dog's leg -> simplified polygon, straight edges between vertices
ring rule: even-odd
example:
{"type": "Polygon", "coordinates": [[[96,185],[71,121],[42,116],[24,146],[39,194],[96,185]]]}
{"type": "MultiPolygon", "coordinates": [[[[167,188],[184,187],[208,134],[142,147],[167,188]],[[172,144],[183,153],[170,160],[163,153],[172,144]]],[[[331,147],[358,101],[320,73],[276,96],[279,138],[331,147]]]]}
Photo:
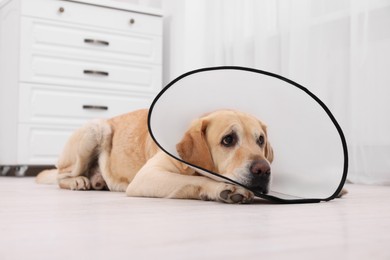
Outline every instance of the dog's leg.
{"type": "MultiPolygon", "coordinates": [[[[105,184],[108,190],[113,191],[126,191],[126,189],[129,183],[128,179],[124,176],[115,178],[112,173],[111,171],[110,162],[111,164],[110,156],[110,152],[106,149],[102,148],[100,153],[98,161],[99,167],[102,177],[105,181],[105,184]]],[[[123,171],[126,171],[126,168],[124,168],[123,171]]]]}
{"type": "Polygon", "coordinates": [[[126,191],[127,196],[150,197],[185,199],[195,199],[219,201],[227,203],[250,203],[253,199],[253,193],[243,188],[228,183],[218,182],[203,176],[193,176],[181,175],[176,173],[159,171],[159,172],[151,172],[142,174],[143,176],[137,174],[133,181],[129,185],[126,191]]]}
{"type": "Polygon", "coordinates": [[[165,198],[188,199],[195,199],[219,201],[227,203],[250,203],[254,197],[253,193],[241,187],[223,182],[218,182],[203,176],[195,176],[179,174],[177,170],[173,164],[169,165],[169,160],[162,159],[163,155],[159,153],[148,161],[148,162],[137,174],[127,188],[126,193],[129,196],[154,197],[165,198]]]}
{"type": "Polygon", "coordinates": [[[111,137],[111,127],[103,120],[96,120],[88,123],[81,128],[77,130],[73,134],[68,141],[60,157],[58,164],[58,182],[60,187],[64,189],[79,190],[88,190],[92,187],[90,181],[87,177],[88,172],[93,165],[101,148],[101,144],[111,137]]]}

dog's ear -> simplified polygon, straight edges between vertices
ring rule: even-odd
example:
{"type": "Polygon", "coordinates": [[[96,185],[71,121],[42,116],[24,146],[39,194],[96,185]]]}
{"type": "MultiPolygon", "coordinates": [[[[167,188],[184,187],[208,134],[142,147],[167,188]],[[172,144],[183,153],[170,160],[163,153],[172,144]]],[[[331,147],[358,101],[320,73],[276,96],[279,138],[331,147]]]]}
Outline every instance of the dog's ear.
{"type": "Polygon", "coordinates": [[[204,119],[200,119],[194,122],[190,128],[185,134],[181,141],[176,145],[176,149],[181,159],[196,166],[212,171],[214,171],[214,165],[209,147],[206,140],[206,133],[208,121],[204,119]]]}
{"type": "Polygon", "coordinates": [[[263,129],[267,138],[267,140],[265,144],[264,151],[266,159],[271,163],[273,162],[274,156],[273,149],[268,139],[267,126],[263,123],[260,121],[259,121],[261,126],[263,129]]]}
{"type": "Polygon", "coordinates": [[[265,156],[267,160],[268,160],[271,164],[274,158],[273,148],[272,147],[269,141],[267,140],[266,144],[265,145],[265,156]]]}

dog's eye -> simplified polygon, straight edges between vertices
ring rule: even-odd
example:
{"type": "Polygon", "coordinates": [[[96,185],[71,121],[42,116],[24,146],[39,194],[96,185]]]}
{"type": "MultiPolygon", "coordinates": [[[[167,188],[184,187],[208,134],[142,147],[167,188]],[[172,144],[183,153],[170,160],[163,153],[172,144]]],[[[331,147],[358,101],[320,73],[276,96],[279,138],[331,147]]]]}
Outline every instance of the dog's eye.
{"type": "Polygon", "coordinates": [[[237,138],[236,134],[232,133],[230,134],[229,134],[223,137],[222,141],[221,142],[222,145],[226,147],[230,147],[234,146],[237,142],[237,138]]]}
{"type": "Polygon", "coordinates": [[[257,141],[258,145],[262,147],[264,145],[265,141],[265,139],[263,135],[260,135],[257,141]]]}

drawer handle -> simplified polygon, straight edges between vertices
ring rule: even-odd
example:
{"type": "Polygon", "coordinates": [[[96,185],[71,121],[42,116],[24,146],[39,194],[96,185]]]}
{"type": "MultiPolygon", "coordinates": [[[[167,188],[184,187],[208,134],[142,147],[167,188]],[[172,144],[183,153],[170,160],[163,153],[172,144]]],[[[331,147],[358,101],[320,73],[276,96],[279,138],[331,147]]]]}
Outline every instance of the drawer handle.
{"type": "Polygon", "coordinates": [[[84,74],[94,75],[105,76],[109,76],[109,73],[104,71],[88,70],[84,70],[84,74]]]}
{"type": "Polygon", "coordinates": [[[135,19],[133,18],[132,17],[129,21],[129,24],[132,25],[135,23],[135,19]]]}
{"type": "Polygon", "coordinates": [[[101,40],[91,39],[84,39],[84,42],[89,44],[98,45],[108,46],[109,44],[109,42],[101,40]]]}
{"type": "Polygon", "coordinates": [[[90,110],[108,110],[108,107],[107,106],[91,105],[83,105],[83,109],[90,110]]]}
{"type": "Polygon", "coordinates": [[[64,13],[65,9],[64,7],[60,7],[58,10],[59,13],[64,13]]]}

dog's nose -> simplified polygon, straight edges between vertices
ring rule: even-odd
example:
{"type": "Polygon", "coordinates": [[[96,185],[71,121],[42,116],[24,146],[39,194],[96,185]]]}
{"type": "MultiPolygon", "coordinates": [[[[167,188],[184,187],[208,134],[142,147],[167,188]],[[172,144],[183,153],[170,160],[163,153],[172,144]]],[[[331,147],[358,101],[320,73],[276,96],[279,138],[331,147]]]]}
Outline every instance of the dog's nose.
{"type": "Polygon", "coordinates": [[[250,168],[250,172],[254,175],[257,176],[263,176],[265,177],[270,175],[271,171],[269,163],[265,160],[256,160],[251,164],[250,168]]]}

